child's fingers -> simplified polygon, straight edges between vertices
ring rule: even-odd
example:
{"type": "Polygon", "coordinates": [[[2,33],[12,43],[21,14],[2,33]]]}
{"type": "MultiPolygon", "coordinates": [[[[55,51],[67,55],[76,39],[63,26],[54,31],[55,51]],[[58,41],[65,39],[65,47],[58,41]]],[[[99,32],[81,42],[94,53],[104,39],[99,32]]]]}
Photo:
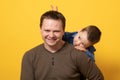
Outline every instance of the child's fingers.
{"type": "Polygon", "coordinates": [[[58,11],[58,7],[56,6],[55,10],[53,6],[54,5],[50,5],[52,10],[54,11],[58,11]]]}
{"type": "Polygon", "coordinates": [[[53,5],[52,4],[51,7],[53,11],[54,9],[53,5]]]}

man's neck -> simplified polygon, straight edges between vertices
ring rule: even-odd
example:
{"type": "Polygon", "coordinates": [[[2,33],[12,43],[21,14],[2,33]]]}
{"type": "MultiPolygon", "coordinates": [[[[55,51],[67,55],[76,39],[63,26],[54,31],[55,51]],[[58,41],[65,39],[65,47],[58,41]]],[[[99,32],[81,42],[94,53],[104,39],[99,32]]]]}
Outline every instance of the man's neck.
{"type": "Polygon", "coordinates": [[[44,45],[46,49],[52,53],[54,53],[58,51],[58,50],[62,48],[65,43],[63,40],[62,42],[61,42],[58,44],[54,46],[49,46],[45,44],[44,45]]]}

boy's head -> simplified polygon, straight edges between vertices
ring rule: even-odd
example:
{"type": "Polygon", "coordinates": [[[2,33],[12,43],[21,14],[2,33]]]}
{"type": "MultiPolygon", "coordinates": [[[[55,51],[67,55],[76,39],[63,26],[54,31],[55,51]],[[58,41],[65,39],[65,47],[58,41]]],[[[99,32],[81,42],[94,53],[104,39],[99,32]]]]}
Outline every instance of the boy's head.
{"type": "Polygon", "coordinates": [[[86,48],[90,46],[95,44],[95,43],[99,42],[101,36],[101,32],[98,27],[94,26],[95,25],[91,25],[89,26],[88,26],[84,28],[77,32],[79,33],[74,37],[74,43],[72,43],[76,46],[80,46],[86,48]]]}

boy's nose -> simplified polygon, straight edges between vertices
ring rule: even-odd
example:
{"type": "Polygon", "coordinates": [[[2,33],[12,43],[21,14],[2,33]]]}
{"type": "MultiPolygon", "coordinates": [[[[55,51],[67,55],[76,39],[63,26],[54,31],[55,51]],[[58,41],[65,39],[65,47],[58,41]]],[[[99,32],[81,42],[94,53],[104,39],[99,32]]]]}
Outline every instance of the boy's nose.
{"type": "Polygon", "coordinates": [[[82,42],[81,41],[77,41],[76,44],[78,46],[84,47],[82,42]]]}
{"type": "Polygon", "coordinates": [[[75,42],[78,44],[80,44],[82,42],[78,40],[78,41],[75,42]]]}

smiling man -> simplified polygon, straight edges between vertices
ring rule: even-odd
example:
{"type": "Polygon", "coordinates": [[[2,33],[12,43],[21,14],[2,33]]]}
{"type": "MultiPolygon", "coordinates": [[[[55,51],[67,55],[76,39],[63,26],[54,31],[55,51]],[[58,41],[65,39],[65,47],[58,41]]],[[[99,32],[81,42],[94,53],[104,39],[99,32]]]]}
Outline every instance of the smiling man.
{"type": "Polygon", "coordinates": [[[64,33],[64,30],[63,29],[61,20],[56,20],[48,19],[44,19],[43,22],[41,29],[41,32],[43,40],[44,40],[44,44],[45,48],[52,52],[56,52],[58,50],[63,46],[64,42],[63,40],[62,42],[62,37],[64,33]]]}

